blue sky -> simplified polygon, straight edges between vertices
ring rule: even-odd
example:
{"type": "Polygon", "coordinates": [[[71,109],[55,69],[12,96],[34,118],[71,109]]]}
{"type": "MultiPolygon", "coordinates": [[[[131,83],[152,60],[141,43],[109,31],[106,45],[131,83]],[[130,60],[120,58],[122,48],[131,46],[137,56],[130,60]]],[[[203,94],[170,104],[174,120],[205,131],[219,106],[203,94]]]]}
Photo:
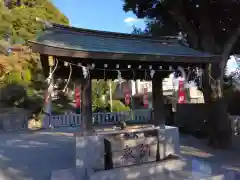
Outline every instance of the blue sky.
{"type": "MultiPolygon", "coordinates": [[[[123,0],[102,0],[104,1],[96,0],[52,0],[56,7],[60,9],[60,11],[66,15],[70,21],[71,26],[76,26],[76,27],[108,31],[116,32],[131,33],[133,29],[132,26],[134,25],[137,27],[144,28],[145,26],[144,20],[140,20],[136,18],[136,16],[132,13],[126,13],[122,10],[123,4],[123,0]]],[[[231,57],[228,63],[228,73],[235,70],[238,67],[236,61],[231,57]]]]}
{"type": "Polygon", "coordinates": [[[74,26],[84,28],[100,30],[116,32],[131,33],[132,31],[132,26],[134,25],[143,29],[145,25],[143,20],[138,20],[133,13],[126,13],[122,10],[123,4],[122,0],[102,0],[104,1],[96,0],[52,0],[55,5],[60,9],[60,11],[66,15],[70,21],[71,25],[74,26]]]}

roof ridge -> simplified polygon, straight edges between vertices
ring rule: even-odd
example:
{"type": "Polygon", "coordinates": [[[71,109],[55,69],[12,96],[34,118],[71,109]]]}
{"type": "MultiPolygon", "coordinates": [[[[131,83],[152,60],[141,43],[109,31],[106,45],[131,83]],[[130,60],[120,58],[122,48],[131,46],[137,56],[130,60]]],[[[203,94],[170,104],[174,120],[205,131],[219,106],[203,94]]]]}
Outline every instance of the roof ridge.
{"type": "Polygon", "coordinates": [[[55,29],[64,30],[68,30],[71,32],[75,32],[84,33],[90,35],[95,35],[99,36],[112,38],[112,37],[121,39],[125,39],[132,40],[130,39],[141,40],[145,40],[159,42],[165,43],[163,42],[170,43],[178,43],[178,41],[177,37],[171,36],[162,36],[161,38],[157,37],[150,36],[134,35],[125,33],[113,32],[97,30],[86,29],[84,28],[80,28],[69,26],[58,24],[52,23],[52,26],[45,28],[48,29],[55,29]]]}

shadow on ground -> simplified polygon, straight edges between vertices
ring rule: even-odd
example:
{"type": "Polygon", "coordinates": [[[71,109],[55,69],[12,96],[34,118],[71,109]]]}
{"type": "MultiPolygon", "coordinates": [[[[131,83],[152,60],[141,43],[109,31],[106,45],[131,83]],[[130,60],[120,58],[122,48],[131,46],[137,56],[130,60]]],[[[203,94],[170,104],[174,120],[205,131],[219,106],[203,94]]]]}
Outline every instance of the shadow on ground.
{"type": "Polygon", "coordinates": [[[62,129],[32,133],[19,134],[15,133],[7,134],[0,134],[0,180],[46,180],[50,179],[50,174],[53,170],[66,168],[73,167],[75,163],[75,142],[72,133],[76,130],[68,128],[70,129],[62,129]]]}
{"type": "Polygon", "coordinates": [[[195,138],[191,136],[188,136],[182,135],[180,139],[181,149],[181,155],[184,155],[183,156],[191,159],[195,159],[209,165],[216,164],[223,168],[235,171],[239,176],[240,170],[240,149],[238,148],[224,149],[214,149],[208,146],[207,145],[207,141],[202,139],[200,140],[195,138]]]}

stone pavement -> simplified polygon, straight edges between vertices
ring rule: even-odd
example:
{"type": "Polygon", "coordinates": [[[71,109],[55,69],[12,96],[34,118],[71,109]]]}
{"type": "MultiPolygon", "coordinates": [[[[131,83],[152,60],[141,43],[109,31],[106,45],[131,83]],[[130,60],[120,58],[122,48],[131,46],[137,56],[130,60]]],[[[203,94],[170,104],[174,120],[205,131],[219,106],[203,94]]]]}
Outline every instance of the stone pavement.
{"type": "MultiPolygon", "coordinates": [[[[221,165],[221,167],[231,170],[238,171],[236,172],[240,173],[240,148],[236,145],[235,148],[222,150],[216,149],[211,148],[206,145],[207,144],[206,140],[199,140],[193,137],[189,136],[184,136],[182,135],[180,139],[181,149],[181,155],[187,158],[194,159],[198,160],[207,164],[217,164],[221,165]]],[[[235,141],[235,143],[240,143],[240,140],[239,142],[235,141]]]]}
{"type": "MultiPolygon", "coordinates": [[[[62,169],[73,168],[75,165],[75,141],[73,137],[73,132],[77,132],[80,128],[61,128],[44,131],[40,131],[35,133],[14,133],[0,134],[0,180],[50,180],[51,171],[62,169]]],[[[207,163],[219,163],[224,167],[235,170],[240,172],[240,150],[215,150],[208,147],[204,144],[204,141],[200,141],[190,136],[181,136],[180,140],[181,142],[181,151],[183,156],[193,159],[201,160],[207,163]]]]}
{"type": "Polygon", "coordinates": [[[194,161],[183,159],[174,159],[169,161],[153,163],[149,163],[138,166],[134,166],[118,168],[110,170],[97,172],[92,175],[90,179],[91,180],[140,180],[138,179],[147,180],[201,180],[235,180],[235,174],[231,171],[227,171],[224,169],[219,168],[219,166],[215,166],[213,165],[209,168],[202,167],[202,163],[194,161]]]}
{"type": "Polygon", "coordinates": [[[10,133],[0,134],[0,180],[50,180],[51,171],[59,169],[64,169],[70,167],[74,167],[75,163],[75,141],[72,135],[72,132],[78,129],[65,128],[63,129],[45,131],[41,131],[34,133],[10,133]]]}

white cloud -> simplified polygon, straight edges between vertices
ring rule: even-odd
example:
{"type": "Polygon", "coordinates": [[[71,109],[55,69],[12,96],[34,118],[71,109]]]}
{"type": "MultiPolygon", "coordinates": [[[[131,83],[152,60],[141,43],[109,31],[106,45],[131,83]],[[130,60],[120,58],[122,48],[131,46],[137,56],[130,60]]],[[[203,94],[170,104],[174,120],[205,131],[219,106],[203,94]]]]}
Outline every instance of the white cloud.
{"type": "Polygon", "coordinates": [[[131,17],[127,17],[129,18],[125,18],[124,21],[125,23],[129,25],[133,25],[135,23],[139,21],[139,19],[131,17]]]}

